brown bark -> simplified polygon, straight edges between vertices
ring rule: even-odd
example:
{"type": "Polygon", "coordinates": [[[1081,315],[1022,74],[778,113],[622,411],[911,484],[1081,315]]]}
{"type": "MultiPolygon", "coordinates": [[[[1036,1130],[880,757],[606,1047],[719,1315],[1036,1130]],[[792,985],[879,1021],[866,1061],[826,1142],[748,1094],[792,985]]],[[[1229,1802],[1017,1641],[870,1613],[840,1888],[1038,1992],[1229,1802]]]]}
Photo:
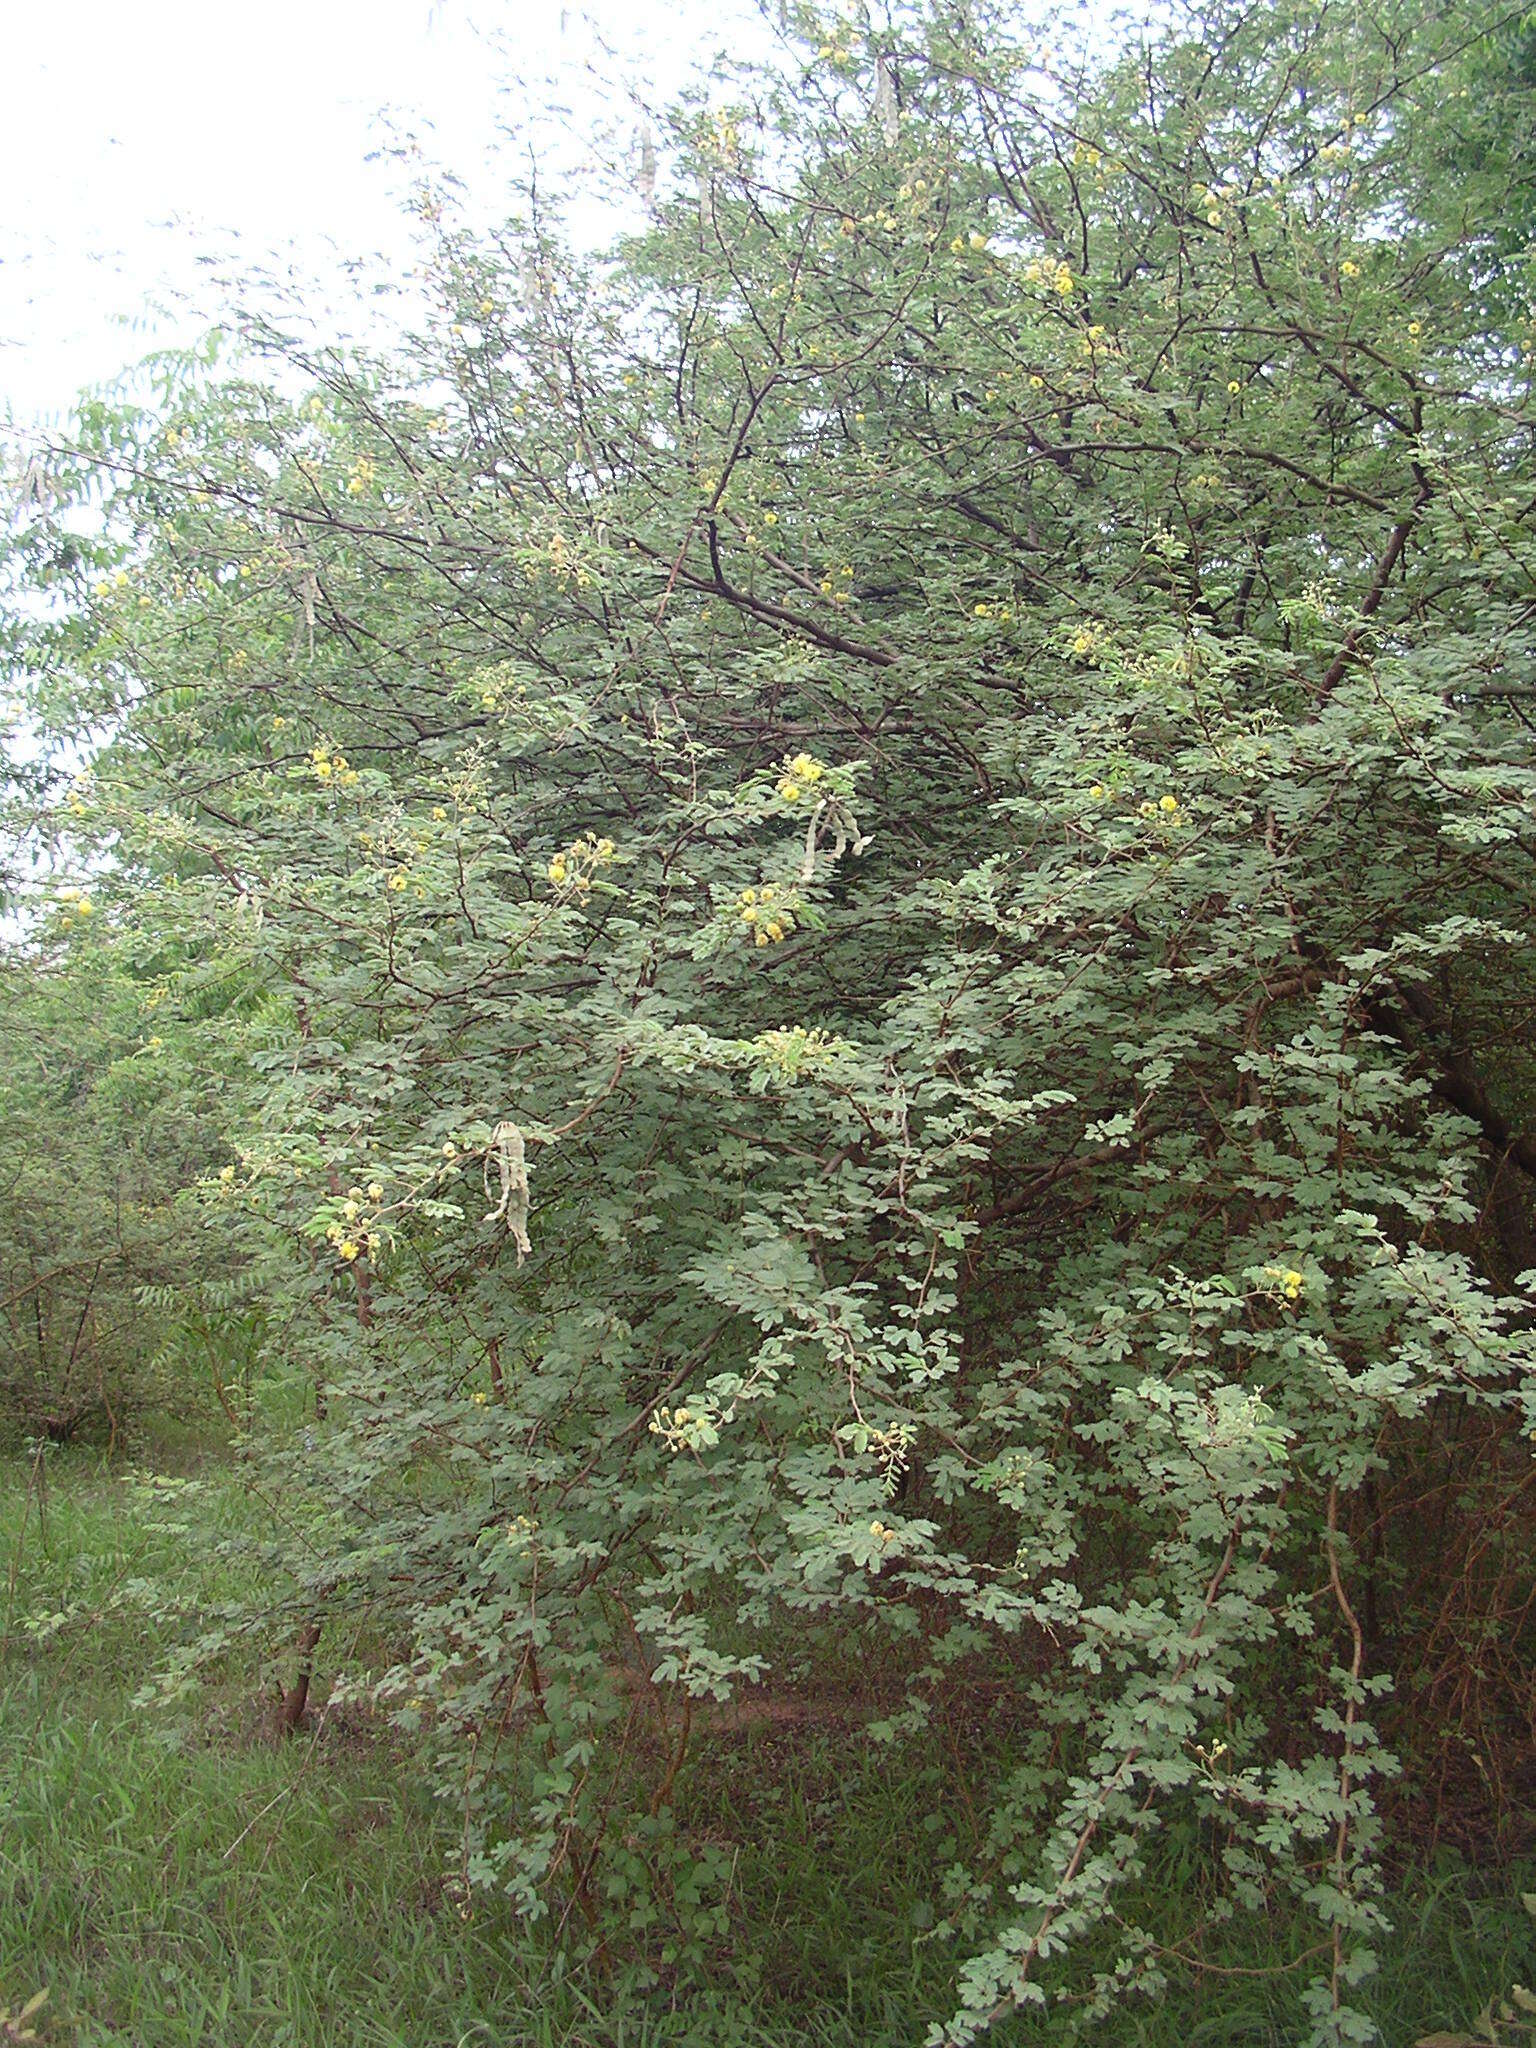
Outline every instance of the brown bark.
{"type": "Polygon", "coordinates": [[[313,1674],[313,1654],[319,1642],[322,1630],[322,1621],[316,1617],[306,1624],[298,1645],[298,1666],[292,1683],[284,1696],[281,1712],[281,1725],[286,1734],[296,1733],[303,1721],[313,1674]]]}

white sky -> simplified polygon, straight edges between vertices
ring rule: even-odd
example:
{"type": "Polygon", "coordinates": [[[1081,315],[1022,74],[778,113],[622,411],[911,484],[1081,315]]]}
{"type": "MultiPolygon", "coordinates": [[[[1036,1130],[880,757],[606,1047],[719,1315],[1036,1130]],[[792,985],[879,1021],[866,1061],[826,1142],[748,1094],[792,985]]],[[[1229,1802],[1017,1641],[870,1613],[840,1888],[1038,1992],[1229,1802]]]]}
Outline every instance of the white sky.
{"type": "Polygon", "coordinates": [[[204,256],[236,235],[252,259],[277,251],[304,277],[335,277],[339,256],[384,249],[402,261],[410,239],[395,201],[397,166],[367,158],[386,139],[381,110],[421,133],[430,153],[469,179],[483,214],[497,213],[497,191],[480,167],[497,128],[498,84],[513,63],[526,77],[552,72],[578,119],[598,102],[582,78],[587,64],[612,75],[598,38],[621,50],[625,72],[668,94],[734,23],[737,44],[752,11],[743,0],[588,0],[567,10],[548,0],[0,0],[0,195],[0,412],[20,422],[57,421],[83,385],[109,379],[160,340],[189,339],[206,323],[185,313],[148,318],[149,302],[197,292],[210,304],[204,256]]]}

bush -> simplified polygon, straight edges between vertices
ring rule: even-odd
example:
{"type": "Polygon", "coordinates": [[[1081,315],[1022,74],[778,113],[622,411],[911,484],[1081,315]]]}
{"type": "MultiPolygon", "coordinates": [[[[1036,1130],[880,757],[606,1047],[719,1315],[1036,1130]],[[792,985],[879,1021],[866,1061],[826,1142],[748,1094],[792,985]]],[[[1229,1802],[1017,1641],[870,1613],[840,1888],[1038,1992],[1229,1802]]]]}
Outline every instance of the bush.
{"type": "Polygon", "coordinates": [[[1018,1703],[983,1864],[934,1874],[940,1924],[969,1943],[948,2042],[1047,1999],[1078,2029],[1170,1967],[1137,1906],[1167,1829],[1204,1844],[1213,1921],[1288,1890],[1321,1922],[1308,2040],[1366,2039],[1352,1989],[1372,1964],[1385,1817],[1429,1826],[1436,1792],[1489,1838],[1525,1724],[1531,1376],[1528,1053],[1532,522],[1529,284],[1503,228],[1531,190],[1530,144],[1490,78],[1492,10],[1394,0],[1376,11],[1208,7],[1136,50],[1081,64],[1027,43],[1002,10],[816,25],[646,133],[633,226],[599,262],[563,243],[543,197],[478,239],[430,183],[419,191],[430,323],[380,358],[315,347],[250,311],[237,370],[184,369],[154,413],[88,408],[57,480],[103,490],[126,566],[89,589],[38,511],[26,563],[79,601],[46,629],[46,717],[112,727],[80,805],[116,850],[114,912],[254,991],[235,1021],[192,1017],[190,1043],[243,1081],[229,1100],[235,1172],[199,1175],[213,1229],[285,1249],[285,1342],[314,1375],[324,1415],[283,1469],[310,1644],[363,1612],[399,1649],[343,1674],[430,1738],[465,1825],[459,1876],[613,1940],[613,1904],[674,1893],[707,1948],[709,1853],[667,1826],[691,1728],[679,1704],[667,1746],[633,1740],[633,1670],[672,1702],[722,1697],[792,1668],[807,1642],[899,1675],[887,1730],[919,1728],[959,1692],[1018,1703]]]}

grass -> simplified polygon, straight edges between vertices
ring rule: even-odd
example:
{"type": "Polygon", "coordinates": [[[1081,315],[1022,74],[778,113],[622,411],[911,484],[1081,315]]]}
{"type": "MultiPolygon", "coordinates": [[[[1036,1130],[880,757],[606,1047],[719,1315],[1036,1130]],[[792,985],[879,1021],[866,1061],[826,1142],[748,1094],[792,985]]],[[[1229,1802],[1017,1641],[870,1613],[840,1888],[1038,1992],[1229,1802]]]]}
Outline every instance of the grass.
{"type": "MultiPolygon", "coordinates": [[[[166,1657],[172,1630],[136,1597],[150,1577],[207,1610],[249,1586],[265,1512],[221,1461],[185,1440],[158,1453],[197,1481],[195,1492],[156,1499],[85,1453],[52,1459],[42,1521],[21,1459],[0,1470],[0,2013],[48,1985],[40,2042],[72,2048],[682,2048],[913,2048],[946,2004],[948,1957],[918,1937],[931,1912],[931,1871],[947,1854],[946,1775],[937,1761],[855,1750],[836,1730],[754,1729],[721,1746],[688,1791],[688,1824],[736,1846],[735,1895],[745,1939],[714,1981],[671,1996],[561,1971],[558,1955],[491,1900],[462,1920],[441,1886],[452,1833],[393,1734],[346,1730],[318,1744],[274,1740],[259,1698],[264,1675],[239,1659],[177,1711],[136,1709],[133,1694],[166,1657]],[[248,1541],[246,1564],[211,1560],[189,1525],[248,1541]]],[[[1536,1976],[1530,1927],[1507,1872],[1487,1883],[1449,1863],[1406,1884],[1392,1905],[1396,1927],[1366,2000],[1391,2048],[1434,2029],[1467,2029],[1491,1995],[1536,1976]]],[[[1092,2036],[1110,2048],[1285,2048],[1301,2035],[1292,1960],[1307,1931],[1250,1917],[1206,1955],[1213,1968],[1156,2006],[1130,2005],[1092,2036]]],[[[1199,1871],[1170,1862],[1166,1875],[1171,1940],[1199,1871]]],[[[993,2038],[1022,2044],[1061,2037],[1057,2027],[1020,2019],[993,2038]]]]}

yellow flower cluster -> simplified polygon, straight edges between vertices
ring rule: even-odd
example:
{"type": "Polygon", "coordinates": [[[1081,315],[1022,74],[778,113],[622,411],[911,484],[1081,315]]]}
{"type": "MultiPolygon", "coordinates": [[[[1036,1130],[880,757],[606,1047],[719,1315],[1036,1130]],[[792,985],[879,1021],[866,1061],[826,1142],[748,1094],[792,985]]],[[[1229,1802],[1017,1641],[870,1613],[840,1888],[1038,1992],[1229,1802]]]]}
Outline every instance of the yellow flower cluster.
{"type": "Polygon", "coordinates": [[[582,898],[589,894],[593,878],[598,870],[610,864],[615,856],[615,844],[611,838],[597,836],[589,832],[552,857],[546,871],[549,882],[556,891],[582,898]]]}
{"type": "Polygon", "coordinates": [[[1182,817],[1180,801],[1175,795],[1168,793],[1159,798],[1156,802],[1144,801],[1138,807],[1138,815],[1145,819],[1156,818],[1160,813],[1171,821],[1182,817]]]}
{"type": "Polygon", "coordinates": [[[773,883],[754,887],[750,886],[741,892],[738,901],[739,918],[742,924],[754,937],[757,946],[761,947],[782,942],[795,928],[794,904],[773,883]]]}
{"type": "Polygon", "coordinates": [[[707,1408],[696,1410],[682,1404],[670,1409],[663,1403],[654,1410],[647,1425],[650,1433],[659,1436],[672,1451],[705,1449],[719,1441],[714,1417],[707,1408]]]}
{"type": "Polygon", "coordinates": [[[536,1531],[538,1526],[537,1519],[520,1512],[509,1521],[506,1532],[506,1540],[509,1546],[520,1547],[526,1543],[536,1531]]]}
{"type": "Polygon", "coordinates": [[[1050,259],[1032,259],[1024,268],[1024,276],[1027,282],[1041,284],[1055,290],[1058,295],[1068,298],[1074,290],[1076,282],[1069,265],[1064,261],[1054,261],[1050,259]]]}
{"type": "Polygon", "coordinates": [[[318,742],[312,751],[310,758],[310,769],[316,780],[322,783],[334,783],[339,786],[350,787],[356,784],[359,778],[358,772],[350,768],[345,757],[339,753],[333,753],[326,743],[318,742]]]}
{"type": "MultiPolygon", "coordinates": [[[[536,574],[546,570],[557,578],[573,580],[578,588],[587,588],[592,580],[590,572],[579,559],[574,545],[563,532],[556,529],[543,546],[535,551],[531,562],[536,574]]],[[[521,408],[514,407],[514,413],[521,408]]]]}
{"type": "Polygon", "coordinates": [[[383,1187],[377,1182],[371,1182],[366,1189],[354,1186],[350,1188],[341,1208],[341,1219],[332,1221],[326,1228],[326,1238],[342,1261],[351,1264],[368,1251],[373,1235],[366,1212],[367,1207],[376,1207],[383,1197],[383,1187]]]}
{"type": "Polygon", "coordinates": [[[825,765],[813,756],[803,751],[784,760],[776,793],[787,803],[796,803],[804,793],[821,781],[826,772],[825,765]]]}
{"type": "Polygon", "coordinates": [[[372,460],[366,457],[359,457],[354,464],[346,485],[348,496],[359,497],[365,494],[373,485],[376,475],[376,467],[372,460]]]}
{"type": "Polygon", "coordinates": [[[821,1029],[797,1025],[760,1032],[749,1044],[748,1050],[766,1070],[779,1080],[792,1081],[802,1074],[830,1064],[841,1054],[849,1049],[845,1043],[821,1029]]]}
{"type": "Polygon", "coordinates": [[[90,897],[81,890],[69,886],[58,890],[58,899],[62,907],[59,923],[66,928],[77,920],[88,921],[94,914],[94,906],[90,897]]]}
{"type": "Polygon", "coordinates": [[[1215,186],[1206,186],[1203,192],[1200,203],[1204,209],[1207,222],[1212,228],[1221,225],[1223,217],[1222,207],[1224,194],[1222,190],[1215,186]]]}
{"type": "Polygon", "coordinates": [[[1265,1277],[1280,1284],[1287,1300],[1294,1303],[1300,1298],[1305,1282],[1303,1273],[1295,1268],[1265,1267],[1265,1277]]]}

